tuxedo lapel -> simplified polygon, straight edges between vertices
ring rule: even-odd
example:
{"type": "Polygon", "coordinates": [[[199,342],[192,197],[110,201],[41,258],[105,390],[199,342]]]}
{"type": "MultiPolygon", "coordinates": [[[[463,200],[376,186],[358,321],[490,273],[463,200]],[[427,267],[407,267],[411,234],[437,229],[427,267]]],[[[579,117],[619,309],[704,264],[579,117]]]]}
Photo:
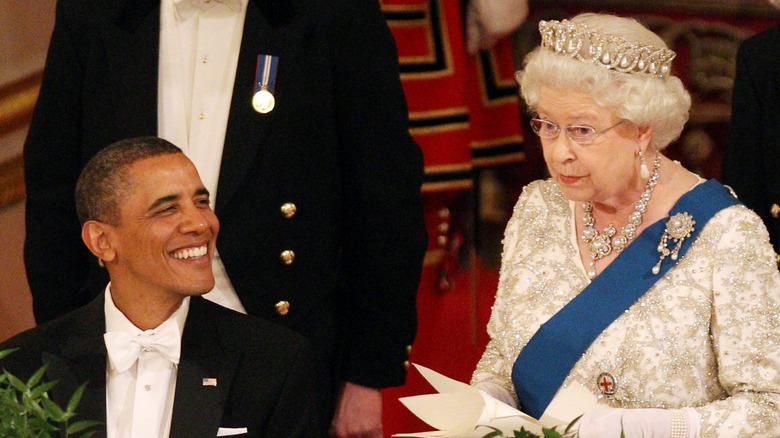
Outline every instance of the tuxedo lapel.
{"type": "MultiPolygon", "coordinates": [[[[106,359],[105,350],[101,351],[97,348],[86,348],[70,357],[61,357],[45,354],[43,358],[49,365],[47,371],[47,379],[58,382],[51,391],[52,398],[60,407],[66,407],[75,391],[83,384],[87,384],[76,410],[77,415],[74,421],[88,420],[102,423],[101,427],[104,432],[101,436],[105,435],[106,413],[106,359]]],[[[96,342],[87,341],[91,346],[98,345],[102,342],[102,337],[97,337],[96,342]]]]}
{"type": "Polygon", "coordinates": [[[201,437],[216,436],[222,420],[226,399],[239,361],[238,352],[228,352],[222,351],[218,333],[212,322],[216,316],[210,315],[202,298],[192,297],[182,340],[182,349],[180,362],[178,368],[171,431],[171,436],[201,437]]]}
{"type": "Polygon", "coordinates": [[[218,214],[236,191],[256,159],[262,159],[262,147],[274,147],[264,141],[269,129],[284,119],[295,102],[285,99],[285,90],[292,82],[297,63],[296,59],[302,45],[309,34],[308,23],[302,14],[296,14],[291,2],[276,2],[250,1],[248,5],[238,63],[220,172],[216,210],[218,214]],[[274,92],[276,99],[275,108],[270,113],[262,114],[255,111],[252,106],[256,75],[257,60],[259,54],[277,56],[279,61],[274,92]]]}
{"type": "Polygon", "coordinates": [[[109,98],[115,111],[114,124],[112,128],[124,132],[119,137],[143,135],[155,135],[157,131],[157,119],[160,18],[160,2],[152,0],[129,0],[125,2],[119,1],[109,23],[104,29],[104,33],[108,82],[111,92],[109,98]]]}
{"type": "Polygon", "coordinates": [[[71,319],[73,326],[62,329],[74,332],[59,354],[43,352],[42,360],[47,366],[47,379],[58,382],[51,391],[52,398],[60,407],[66,407],[73,393],[83,384],[88,383],[80,402],[77,407],[75,421],[88,420],[103,423],[95,437],[105,436],[106,412],[106,367],[107,355],[102,335],[105,331],[104,302],[104,295],[100,294],[94,301],[74,313],[71,319]]]}

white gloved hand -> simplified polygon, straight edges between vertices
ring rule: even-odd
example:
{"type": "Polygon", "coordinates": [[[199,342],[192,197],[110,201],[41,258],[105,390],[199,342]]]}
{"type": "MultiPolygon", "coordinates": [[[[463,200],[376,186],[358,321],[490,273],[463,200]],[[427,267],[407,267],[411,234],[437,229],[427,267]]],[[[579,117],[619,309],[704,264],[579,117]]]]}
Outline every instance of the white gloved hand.
{"type": "Polygon", "coordinates": [[[584,415],[577,424],[578,425],[579,438],[621,438],[621,430],[627,438],[637,437],[650,438],[670,438],[672,412],[665,409],[634,409],[612,408],[600,408],[584,415]]]}

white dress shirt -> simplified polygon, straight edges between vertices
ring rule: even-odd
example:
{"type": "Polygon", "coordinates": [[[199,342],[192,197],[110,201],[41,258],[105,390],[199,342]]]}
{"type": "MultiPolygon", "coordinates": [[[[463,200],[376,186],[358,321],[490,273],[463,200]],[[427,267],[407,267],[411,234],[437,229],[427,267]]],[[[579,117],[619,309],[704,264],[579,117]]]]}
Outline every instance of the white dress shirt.
{"type": "MultiPolygon", "coordinates": [[[[144,351],[129,369],[121,373],[117,372],[109,354],[106,372],[106,406],[107,438],[142,438],[157,437],[168,438],[170,431],[176,382],[177,366],[156,351],[144,351]]],[[[106,332],[122,332],[137,336],[151,335],[165,326],[173,326],[166,329],[177,329],[179,342],[183,331],[189,307],[189,297],[185,298],[180,306],[163,324],[152,330],[143,331],[137,327],[115,306],[110,293],[110,282],[105,291],[105,304],[106,332]]]]}
{"type": "MultiPolygon", "coordinates": [[[[162,0],[161,5],[160,53],[158,78],[158,135],[180,147],[195,165],[205,186],[211,194],[211,207],[215,206],[219,174],[242,36],[247,0],[236,0],[235,6],[212,0],[203,0],[204,7],[185,14],[175,4],[191,0],[162,0]]],[[[216,284],[214,289],[203,297],[226,307],[246,313],[228,277],[218,253],[213,263],[216,284]]],[[[249,91],[246,99],[249,106],[251,97],[249,91]]],[[[246,86],[251,91],[251,83],[246,86]]]]}

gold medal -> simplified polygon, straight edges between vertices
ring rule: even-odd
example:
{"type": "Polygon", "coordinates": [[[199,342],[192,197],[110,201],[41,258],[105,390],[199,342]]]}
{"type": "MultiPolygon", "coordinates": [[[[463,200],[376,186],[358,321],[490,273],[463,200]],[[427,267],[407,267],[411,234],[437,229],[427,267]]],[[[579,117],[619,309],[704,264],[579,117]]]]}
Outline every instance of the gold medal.
{"type": "Polygon", "coordinates": [[[275,104],[275,99],[272,93],[265,89],[261,89],[261,90],[255,93],[252,100],[252,103],[254,110],[262,114],[270,113],[274,108],[275,104]]]}
{"type": "Polygon", "coordinates": [[[269,55],[259,54],[257,63],[254,87],[255,92],[252,99],[252,105],[255,111],[262,114],[266,114],[272,111],[275,106],[275,97],[273,93],[275,89],[278,63],[279,59],[277,56],[269,55]]]}

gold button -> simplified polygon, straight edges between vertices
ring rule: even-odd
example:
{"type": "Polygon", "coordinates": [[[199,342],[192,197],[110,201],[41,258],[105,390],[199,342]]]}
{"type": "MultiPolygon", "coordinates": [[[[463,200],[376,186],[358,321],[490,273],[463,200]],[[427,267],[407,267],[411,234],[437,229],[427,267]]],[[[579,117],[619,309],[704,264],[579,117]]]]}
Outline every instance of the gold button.
{"type": "Polygon", "coordinates": [[[285,219],[289,219],[293,217],[296,213],[297,212],[297,208],[295,204],[288,202],[289,203],[285,203],[281,206],[280,210],[282,214],[285,219]]]}
{"type": "Polygon", "coordinates": [[[404,365],[405,369],[408,369],[410,366],[410,362],[408,361],[404,361],[404,365]]]}
{"type": "Polygon", "coordinates": [[[778,219],[776,218],[780,218],[780,205],[776,204],[773,204],[770,210],[770,212],[773,218],[778,219]]]}
{"type": "Polygon", "coordinates": [[[410,345],[409,344],[406,348],[407,355],[410,355],[412,351],[412,346],[410,345]]]}
{"type": "Polygon", "coordinates": [[[280,254],[280,258],[281,262],[285,265],[291,265],[293,262],[295,258],[295,253],[291,250],[285,250],[280,254]]]}
{"type": "Polygon", "coordinates": [[[279,301],[279,302],[275,304],[275,309],[277,313],[281,316],[284,316],[289,313],[290,307],[290,303],[287,301],[279,301]]]}

